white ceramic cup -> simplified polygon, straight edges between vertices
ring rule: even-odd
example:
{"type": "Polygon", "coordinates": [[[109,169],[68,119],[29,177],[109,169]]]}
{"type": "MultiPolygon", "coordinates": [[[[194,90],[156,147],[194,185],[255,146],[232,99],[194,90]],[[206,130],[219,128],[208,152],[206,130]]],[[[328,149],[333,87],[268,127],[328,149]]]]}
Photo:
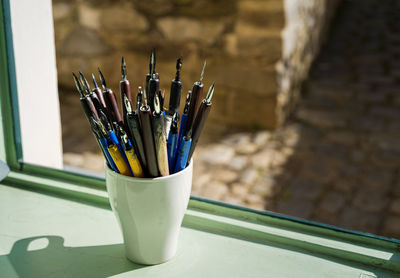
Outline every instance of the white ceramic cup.
{"type": "Polygon", "coordinates": [[[192,183],[193,161],[183,170],[175,174],[164,177],[152,178],[139,178],[124,176],[117,173],[105,166],[107,190],[109,195],[109,200],[113,211],[116,216],[121,228],[124,240],[126,255],[130,260],[136,263],[149,265],[162,263],[167,261],[175,255],[177,247],[178,237],[182,221],[189,201],[192,183]]]}

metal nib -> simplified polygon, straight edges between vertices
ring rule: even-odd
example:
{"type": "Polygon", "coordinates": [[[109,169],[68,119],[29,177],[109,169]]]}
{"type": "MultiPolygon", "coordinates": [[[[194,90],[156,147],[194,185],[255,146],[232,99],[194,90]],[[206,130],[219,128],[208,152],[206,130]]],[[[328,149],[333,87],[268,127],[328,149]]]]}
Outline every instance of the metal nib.
{"type": "Polygon", "coordinates": [[[136,102],[136,109],[139,109],[141,105],[143,100],[143,96],[142,87],[140,86],[139,85],[138,90],[136,102]]]}
{"type": "Polygon", "coordinates": [[[188,90],[188,93],[186,97],[184,109],[183,113],[186,114],[188,113],[189,106],[191,97],[191,90],[188,90]]]}
{"type": "Polygon", "coordinates": [[[92,75],[93,83],[96,89],[98,89],[98,85],[96,81],[95,75],[92,73],[92,75]]]}
{"type": "Polygon", "coordinates": [[[180,73],[182,66],[182,57],[181,57],[177,59],[176,68],[176,72],[175,81],[179,81],[180,79],[180,73]]]}
{"type": "Polygon", "coordinates": [[[207,94],[206,97],[206,102],[209,103],[210,103],[214,92],[214,86],[215,82],[213,82],[209,89],[207,94]]]}
{"type": "Polygon", "coordinates": [[[125,94],[123,94],[125,109],[126,107],[126,112],[129,114],[133,113],[132,112],[132,108],[131,104],[129,100],[125,94]]]}
{"type": "Polygon", "coordinates": [[[206,61],[205,59],[204,63],[201,73],[200,79],[200,83],[202,83],[204,75],[206,65],[206,61]]]}
{"type": "Polygon", "coordinates": [[[126,80],[127,76],[126,63],[124,58],[122,55],[121,66],[121,71],[122,79],[125,80],[126,80]]]}
{"type": "Polygon", "coordinates": [[[77,77],[73,72],[72,75],[73,73],[73,77],[76,87],[82,98],[86,97],[85,96],[83,92],[83,90],[81,85],[77,77]]]}
{"type": "Polygon", "coordinates": [[[87,80],[82,73],[82,72],[79,71],[81,83],[82,83],[87,94],[90,94],[90,88],[89,84],[87,80]]]}
{"type": "Polygon", "coordinates": [[[149,68],[151,76],[152,77],[155,72],[156,58],[155,48],[153,48],[151,53],[150,58],[149,68]]]}
{"type": "Polygon", "coordinates": [[[106,88],[107,88],[105,79],[99,67],[98,70],[98,71],[101,83],[104,90],[106,90],[106,88]]]}

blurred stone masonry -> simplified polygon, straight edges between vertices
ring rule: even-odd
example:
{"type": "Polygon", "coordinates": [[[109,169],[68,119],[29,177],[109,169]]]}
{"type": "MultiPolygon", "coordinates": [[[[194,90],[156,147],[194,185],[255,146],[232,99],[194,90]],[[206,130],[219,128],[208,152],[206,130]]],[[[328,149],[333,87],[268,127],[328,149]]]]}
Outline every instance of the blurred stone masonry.
{"type": "MultiPolygon", "coordinates": [[[[309,78],[303,85],[301,96],[294,89],[278,95],[278,103],[282,94],[290,97],[282,102],[284,112],[295,109],[292,117],[282,126],[273,131],[262,130],[255,132],[225,133],[223,138],[208,144],[210,133],[204,134],[194,156],[193,194],[257,209],[263,209],[347,228],[391,237],[400,238],[400,47],[400,20],[399,15],[400,1],[358,1],[344,0],[332,28],[328,42],[313,65],[309,78]]],[[[64,130],[88,130],[88,124],[74,120],[83,117],[83,113],[78,117],[79,101],[75,96],[61,95],[63,124],[64,130]],[[66,104],[73,102],[76,110],[69,114],[64,113],[67,109],[66,104]],[[78,124],[85,125],[77,129],[78,124]]],[[[82,138],[72,138],[65,136],[64,148],[72,152],[97,151],[94,141],[88,143],[82,138]]],[[[85,153],[86,158],[69,152],[65,157],[65,162],[69,164],[77,163],[85,166],[85,160],[92,161],[90,166],[101,171],[103,158],[97,157],[101,162],[96,164],[94,153],[85,153]]],[[[228,100],[215,100],[216,108],[210,113],[228,113],[228,105],[217,107],[218,102],[225,104],[228,100]]],[[[307,65],[312,59],[308,57],[301,65],[302,70],[293,69],[294,76],[301,71],[305,75],[307,65]]],[[[263,58],[248,57],[249,66],[264,63],[263,58]]],[[[299,84],[288,82],[293,79],[287,77],[284,88],[298,88],[299,84]]],[[[201,59],[195,56],[196,65],[193,69],[193,79],[198,75],[197,63],[201,65],[201,59]]],[[[303,50],[305,54],[315,50],[312,43],[303,50]]],[[[285,67],[290,69],[295,63],[288,60],[285,67]]],[[[297,54],[290,56],[295,60],[302,56],[297,54]]],[[[240,92],[234,93],[234,98],[241,98],[240,92]]],[[[242,58],[232,58],[234,64],[242,58]]],[[[207,57],[213,56],[212,52],[211,47],[207,57]]],[[[163,6],[167,13],[170,6],[163,6]]],[[[210,14],[205,14],[201,16],[207,19],[210,14]]],[[[224,50],[225,44],[217,45],[224,50]]],[[[227,18],[231,8],[227,7],[227,18]]],[[[274,24],[280,22],[274,17],[274,24]]],[[[254,105],[245,109],[253,110],[254,105]]],[[[203,1],[197,1],[198,5],[202,5],[203,1]]],[[[226,11],[221,6],[219,12],[226,11]]],[[[220,97],[229,95],[223,92],[220,97]]]]}
{"type": "Polygon", "coordinates": [[[109,85],[116,91],[119,85],[120,75],[119,63],[122,55],[127,59],[129,79],[135,88],[143,84],[145,75],[148,71],[148,57],[152,46],[157,49],[157,70],[160,74],[161,80],[160,88],[170,89],[170,80],[174,77],[176,58],[183,54],[183,69],[182,78],[186,92],[199,77],[203,61],[207,58],[207,65],[205,78],[206,88],[215,80],[217,89],[213,102],[215,107],[210,120],[219,125],[225,124],[231,127],[260,128],[275,128],[285,119],[297,97],[301,81],[305,79],[309,67],[318,52],[321,39],[325,33],[325,28],[339,0],[315,0],[306,2],[293,0],[235,0],[231,1],[219,0],[185,0],[79,1],[53,0],[53,9],[59,86],[64,91],[71,91],[73,84],[71,80],[71,71],[81,70],[85,73],[95,72],[100,65],[109,85]],[[237,111],[241,112],[247,116],[243,117],[237,111]]]}

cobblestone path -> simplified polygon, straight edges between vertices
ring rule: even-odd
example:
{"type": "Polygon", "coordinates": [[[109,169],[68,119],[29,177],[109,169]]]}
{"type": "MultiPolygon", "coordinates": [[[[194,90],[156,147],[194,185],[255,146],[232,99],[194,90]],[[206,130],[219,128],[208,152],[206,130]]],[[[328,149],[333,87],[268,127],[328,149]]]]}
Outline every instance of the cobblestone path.
{"type": "Polygon", "coordinates": [[[197,151],[193,194],[204,196],[255,208],[268,210],[366,232],[400,238],[400,41],[400,21],[398,17],[399,2],[383,3],[376,1],[345,1],[340,11],[327,44],[323,49],[313,68],[310,79],[303,91],[302,100],[292,120],[282,129],[272,133],[262,132],[255,134],[236,134],[217,144],[205,147],[197,151]]]}
{"type": "MultiPolygon", "coordinates": [[[[323,49],[313,68],[309,81],[304,88],[301,102],[293,118],[281,129],[273,132],[241,133],[232,134],[213,144],[200,145],[196,151],[192,194],[258,209],[264,209],[289,215],[371,233],[400,238],[400,41],[400,20],[398,13],[400,2],[394,1],[344,1],[327,44],[323,49]]],[[[64,134],[82,131],[77,138],[64,138],[65,153],[64,160],[68,164],[102,171],[102,158],[92,153],[96,147],[93,140],[87,142],[88,126],[78,127],[72,118],[84,116],[79,110],[63,117],[64,134]],[[82,155],[73,154],[88,151],[82,155]]],[[[77,95],[73,106],[81,110],[77,95]]],[[[62,110],[68,101],[62,102],[62,110]]]]}

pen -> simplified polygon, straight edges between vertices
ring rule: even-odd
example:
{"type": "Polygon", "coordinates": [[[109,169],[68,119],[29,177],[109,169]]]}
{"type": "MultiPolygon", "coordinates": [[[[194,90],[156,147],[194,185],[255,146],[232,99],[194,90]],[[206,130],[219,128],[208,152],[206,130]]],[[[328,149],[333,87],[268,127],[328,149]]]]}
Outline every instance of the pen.
{"type": "Polygon", "coordinates": [[[109,112],[111,118],[110,121],[114,123],[117,123],[122,126],[124,124],[123,123],[118,107],[115,95],[111,89],[107,88],[105,79],[100,69],[98,67],[98,71],[100,79],[103,89],[103,94],[107,108],[109,112]]]}
{"type": "Polygon", "coordinates": [[[92,117],[90,117],[90,122],[91,128],[95,136],[98,141],[101,151],[102,149],[103,154],[105,157],[107,162],[111,169],[118,173],[119,173],[119,171],[112,158],[108,150],[108,147],[107,140],[102,134],[101,128],[102,129],[104,129],[104,125],[102,128],[101,126],[101,122],[97,121],[92,117]]]}
{"type": "Polygon", "coordinates": [[[154,99],[156,94],[158,94],[159,90],[159,81],[158,77],[155,73],[155,54],[152,56],[154,60],[154,63],[152,63],[151,76],[150,78],[148,87],[149,89],[150,90],[146,91],[147,96],[149,105],[150,105],[151,111],[154,111],[154,99]]]}
{"type": "Polygon", "coordinates": [[[165,89],[164,89],[162,94],[160,90],[159,92],[160,100],[160,105],[163,117],[164,123],[164,133],[167,140],[169,134],[173,115],[169,115],[166,110],[164,106],[165,93],[165,89]]]}
{"type": "Polygon", "coordinates": [[[165,89],[162,90],[164,91],[159,90],[158,93],[160,105],[160,110],[164,112],[165,111],[164,107],[165,93],[165,89]]]}
{"type": "Polygon", "coordinates": [[[154,102],[154,109],[152,117],[152,128],[154,136],[155,148],[156,155],[157,159],[158,169],[161,176],[168,176],[169,174],[168,159],[166,141],[166,137],[164,131],[164,120],[163,118],[158,95],[155,95],[154,102]]]}
{"type": "Polygon", "coordinates": [[[142,104],[143,100],[143,96],[142,87],[140,86],[139,85],[138,90],[136,101],[136,110],[137,114],[138,114],[140,107],[142,104]]]}
{"type": "Polygon", "coordinates": [[[83,90],[81,84],[75,74],[73,72],[73,78],[78,91],[79,92],[81,96],[80,101],[84,111],[89,121],[92,130],[96,138],[96,140],[100,147],[108,163],[112,169],[118,171],[114,162],[109,153],[107,149],[107,146],[104,145],[104,140],[103,140],[98,127],[93,121],[97,122],[98,119],[99,121],[99,117],[92,101],[90,97],[86,95],[87,96],[84,95],[83,90]]]}
{"type": "Polygon", "coordinates": [[[122,105],[122,109],[124,120],[124,124],[126,121],[126,108],[124,104],[124,97],[126,96],[131,103],[132,101],[132,97],[131,92],[130,83],[127,79],[127,75],[126,64],[124,57],[122,57],[121,62],[121,71],[122,79],[120,82],[120,89],[122,105]]]}
{"type": "Polygon", "coordinates": [[[107,149],[114,162],[119,173],[123,175],[130,176],[132,175],[132,173],[126,158],[126,155],[122,152],[121,151],[121,147],[117,138],[114,132],[113,131],[107,132],[102,126],[101,122],[99,122],[100,130],[102,132],[102,136],[106,139],[107,147],[107,149]]]}
{"type": "Polygon", "coordinates": [[[140,108],[139,113],[140,125],[142,129],[142,133],[145,156],[147,162],[147,166],[148,174],[152,177],[157,177],[159,172],[158,171],[156,156],[155,151],[155,146],[154,141],[151,124],[151,113],[150,108],[147,104],[146,92],[144,92],[143,98],[143,102],[140,108]]]}
{"type": "Polygon", "coordinates": [[[185,168],[188,161],[188,156],[192,140],[191,137],[191,130],[186,134],[188,135],[183,137],[179,148],[177,152],[177,157],[175,166],[174,173],[176,173],[184,169],[185,168]]]}
{"type": "MultiPolygon", "coordinates": [[[[151,73],[153,66],[153,62],[155,62],[155,59],[152,57],[155,56],[155,49],[153,48],[150,54],[149,63],[149,72],[150,73],[146,74],[146,81],[144,90],[147,92],[149,91],[149,81],[151,77],[151,73]]],[[[155,69],[155,64],[154,67],[155,69]]]]}
{"type": "Polygon", "coordinates": [[[170,173],[173,173],[174,169],[174,162],[176,153],[178,136],[178,128],[179,116],[178,112],[176,112],[173,117],[169,135],[168,134],[167,146],[168,162],[170,173]]]}
{"type": "Polygon", "coordinates": [[[174,116],[173,115],[177,112],[179,112],[180,101],[182,89],[182,83],[180,79],[180,73],[182,66],[182,57],[181,57],[177,59],[176,68],[176,73],[175,78],[171,82],[170,97],[169,102],[168,115],[174,116]]]}
{"type": "MultiPolygon", "coordinates": [[[[109,120],[106,114],[107,113],[106,108],[103,108],[103,106],[98,96],[95,92],[95,90],[91,91],[90,88],[89,84],[87,80],[82,73],[82,72],[79,71],[81,83],[82,83],[85,90],[92,101],[95,108],[97,112],[99,118],[102,123],[107,126],[109,120]]],[[[98,84],[95,81],[96,85],[95,86],[98,84]]]]}
{"type": "MultiPolygon", "coordinates": [[[[127,113],[126,118],[128,128],[133,139],[134,143],[136,146],[138,156],[140,161],[141,161],[143,168],[143,170],[147,171],[147,160],[146,162],[144,147],[142,138],[138,111],[133,111],[132,108],[131,103],[128,98],[124,95],[124,102],[127,113]]],[[[139,92],[141,92],[141,87],[139,87],[139,92]]]]}
{"type": "Polygon", "coordinates": [[[209,89],[205,99],[202,102],[193,125],[192,142],[189,153],[188,157],[188,161],[190,161],[197,143],[199,139],[201,133],[203,129],[207,118],[209,113],[212,106],[212,102],[211,101],[214,91],[214,84],[213,82],[209,89]]]}
{"type": "Polygon", "coordinates": [[[98,114],[90,97],[84,95],[83,89],[77,77],[73,72],[73,78],[77,89],[80,95],[80,102],[86,116],[89,121],[90,121],[90,117],[92,116],[95,118],[94,119],[98,120],[99,118],[98,114]]]}
{"type": "Polygon", "coordinates": [[[170,95],[168,112],[166,116],[165,117],[165,131],[168,139],[169,135],[173,115],[177,112],[179,112],[180,101],[182,89],[182,83],[180,79],[180,73],[182,65],[182,57],[181,57],[177,59],[176,66],[176,72],[175,79],[172,80],[171,83],[170,95]]]}
{"type": "Polygon", "coordinates": [[[179,130],[177,147],[178,149],[181,142],[184,135],[185,127],[188,114],[187,115],[190,102],[191,96],[191,92],[189,89],[188,92],[186,99],[184,108],[183,113],[181,117],[180,125],[179,130]]]}
{"type": "Polygon", "coordinates": [[[106,110],[107,112],[107,108],[106,105],[102,92],[103,91],[99,88],[94,75],[92,72],[92,78],[94,86],[93,92],[95,93],[100,102],[102,107],[108,117],[106,110]]]}
{"type": "Polygon", "coordinates": [[[188,112],[185,129],[184,135],[186,135],[189,130],[192,129],[193,122],[195,118],[198,108],[200,104],[203,88],[204,87],[202,82],[206,65],[206,61],[205,60],[202,70],[200,78],[200,80],[194,83],[189,107],[188,112]]]}
{"type": "Polygon", "coordinates": [[[143,171],[139,160],[137,156],[133,146],[126,133],[122,131],[121,134],[121,142],[129,165],[132,172],[133,176],[138,177],[144,177],[143,171]]]}
{"type": "MultiPolygon", "coordinates": [[[[132,176],[134,175],[132,170],[130,166],[130,162],[126,154],[126,150],[129,149],[130,151],[130,147],[129,144],[132,144],[126,140],[128,136],[123,127],[116,123],[115,128],[117,129],[114,134],[110,136],[113,142],[117,147],[120,152],[122,157],[124,160],[130,171],[132,176]]],[[[112,132],[108,133],[111,134],[111,133],[112,132]]]]}

